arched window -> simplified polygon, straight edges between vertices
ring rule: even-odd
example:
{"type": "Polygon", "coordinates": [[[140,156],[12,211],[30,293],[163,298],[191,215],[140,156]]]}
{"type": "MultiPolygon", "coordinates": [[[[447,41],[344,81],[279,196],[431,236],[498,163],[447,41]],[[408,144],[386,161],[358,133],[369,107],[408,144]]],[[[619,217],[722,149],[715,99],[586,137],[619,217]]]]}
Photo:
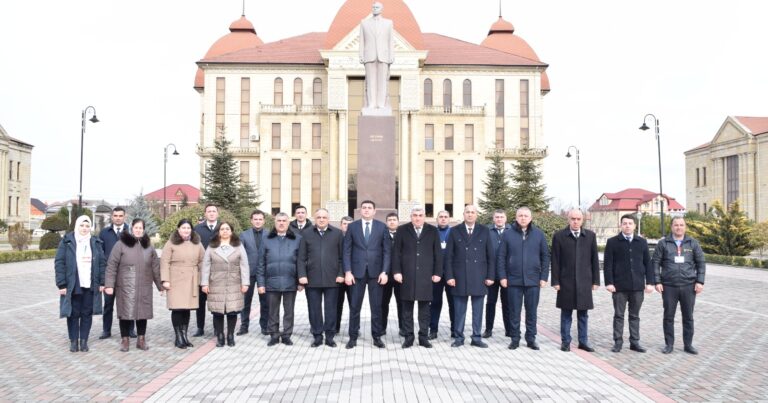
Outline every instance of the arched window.
{"type": "Polygon", "coordinates": [[[294,97],[293,103],[297,106],[301,106],[302,104],[302,92],[303,82],[301,78],[296,78],[294,81],[294,90],[293,95],[294,93],[293,99],[294,97]]]}
{"type": "Polygon", "coordinates": [[[445,113],[450,113],[452,105],[452,84],[450,79],[445,79],[443,83],[443,103],[445,113]]]}
{"type": "Polygon", "coordinates": [[[274,84],[274,99],[273,101],[274,105],[282,105],[283,103],[283,82],[282,78],[279,77],[275,79],[274,84]]]}
{"type": "Polygon", "coordinates": [[[424,106],[432,106],[433,104],[433,91],[432,80],[428,78],[424,80],[424,98],[423,102],[424,106]]]}
{"type": "Polygon", "coordinates": [[[322,105],[322,80],[319,78],[315,78],[313,82],[313,105],[318,106],[322,105]]]}
{"type": "Polygon", "coordinates": [[[463,82],[463,106],[468,107],[472,106],[472,84],[470,80],[466,78],[463,82]]]}

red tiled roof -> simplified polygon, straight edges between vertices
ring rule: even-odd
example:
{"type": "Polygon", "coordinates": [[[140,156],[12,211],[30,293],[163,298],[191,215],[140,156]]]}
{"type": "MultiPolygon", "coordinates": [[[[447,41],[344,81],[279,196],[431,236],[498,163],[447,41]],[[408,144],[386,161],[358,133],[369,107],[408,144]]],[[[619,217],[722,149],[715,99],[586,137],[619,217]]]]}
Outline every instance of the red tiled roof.
{"type": "MultiPolygon", "coordinates": [[[[540,59],[533,49],[524,39],[519,36],[514,34],[514,26],[501,17],[492,25],[487,36],[483,41],[481,45],[536,61],[540,62],[540,59]]],[[[551,90],[548,76],[546,72],[542,72],[541,77],[541,90],[544,94],[551,90]]]]}
{"type": "MultiPolygon", "coordinates": [[[[204,58],[206,59],[239,50],[258,46],[264,43],[258,36],[251,22],[247,20],[245,16],[240,16],[242,17],[232,23],[229,28],[230,32],[219,39],[210,47],[204,58]]],[[[204,75],[202,69],[198,68],[195,77],[194,88],[204,88],[204,75]]]]}
{"type": "Polygon", "coordinates": [[[754,117],[734,116],[735,121],[736,120],[743,126],[753,135],[757,135],[764,134],[768,133],[768,117],[754,117]]]}
{"type": "MultiPolygon", "coordinates": [[[[182,194],[186,194],[188,202],[194,203],[198,202],[200,195],[200,190],[193,186],[186,184],[174,184],[166,186],[166,201],[179,201],[183,200],[183,195],[176,195],[180,190],[182,194]]],[[[162,188],[144,195],[145,200],[163,200],[163,188],[162,188]]]]}
{"type": "MultiPolygon", "coordinates": [[[[338,11],[329,29],[322,47],[324,49],[331,49],[357,26],[361,20],[371,14],[372,5],[372,1],[364,0],[347,0],[338,11]]],[[[421,30],[414,16],[406,4],[401,0],[377,0],[383,5],[382,16],[393,21],[394,29],[412,45],[417,49],[424,49],[421,30]]]]}
{"type": "Polygon", "coordinates": [[[545,63],[509,53],[438,34],[430,33],[423,34],[425,47],[429,52],[425,64],[428,65],[475,65],[498,66],[536,66],[547,67],[545,63]]]}
{"type": "MultiPolygon", "coordinates": [[[[600,200],[602,196],[590,206],[589,211],[636,211],[639,205],[655,198],[659,192],[652,192],[644,189],[636,188],[629,188],[616,193],[604,193],[603,195],[611,202],[606,205],[600,205],[600,200]]],[[[668,195],[664,194],[668,204],[667,207],[668,210],[684,210],[683,206],[673,198],[669,197],[668,195]]]]}
{"type": "Polygon", "coordinates": [[[321,65],[324,63],[319,51],[322,47],[326,34],[317,32],[289,38],[225,54],[203,59],[199,62],[206,63],[250,63],[293,64],[317,64],[321,65]]]}

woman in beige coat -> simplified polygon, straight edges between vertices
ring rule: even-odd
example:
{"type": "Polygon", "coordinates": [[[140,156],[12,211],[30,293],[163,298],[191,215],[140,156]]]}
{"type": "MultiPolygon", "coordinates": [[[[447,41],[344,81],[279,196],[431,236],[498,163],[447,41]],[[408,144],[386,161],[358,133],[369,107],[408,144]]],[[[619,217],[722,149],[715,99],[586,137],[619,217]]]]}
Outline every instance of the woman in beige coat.
{"type": "Polygon", "coordinates": [[[223,323],[225,314],[227,317],[227,342],[228,346],[234,346],[234,331],[237,320],[237,316],[244,306],[244,295],[248,290],[250,283],[250,271],[246,252],[237,235],[233,233],[232,226],[226,222],[222,222],[207,248],[203,262],[202,277],[201,281],[202,291],[207,294],[208,307],[213,315],[214,332],[217,338],[217,347],[222,347],[224,343],[223,323]]]}
{"type": "Polygon", "coordinates": [[[176,337],[175,346],[182,349],[194,346],[188,341],[187,332],[190,316],[190,310],[198,309],[198,295],[200,268],[205,252],[200,242],[200,238],[192,229],[192,224],[188,219],[183,219],[178,222],[177,229],[166,243],[163,249],[161,257],[161,275],[162,285],[167,291],[167,306],[172,312],[171,318],[176,337]]]}
{"type": "Polygon", "coordinates": [[[149,237],[144,233],[145,221],[137,218],[131,222],[131,233],[122,232],[119,241],[112,250],[108,260],[105,285],[105,295],[116,295],[117,315],[120,321],[121,341],[120,351],[125,352],[129,351],[129,332],[134,321],[138,336],[136,347],[141,350],[148,350],[145,339],[147,320],[153,318],[153,292],[152,287],[153,281],[158,290],[162,290],[160,274],[160,261],[154,248],[151,244],[149,237]]]}

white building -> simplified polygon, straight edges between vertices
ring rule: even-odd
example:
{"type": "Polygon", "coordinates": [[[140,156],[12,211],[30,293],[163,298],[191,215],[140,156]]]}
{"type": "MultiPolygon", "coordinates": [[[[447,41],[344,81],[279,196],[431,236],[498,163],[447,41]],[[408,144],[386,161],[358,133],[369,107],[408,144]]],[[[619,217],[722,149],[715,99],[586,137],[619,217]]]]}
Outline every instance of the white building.
{"type": "Polygon", "coordinates": [[[31,155],[33,146],[9,136],[4,128],[0,125],[0,219],[4,220],[9,226],[19,222],[23,223],[25,228],[30,229],[30,191],[31,169],[31,155]]]}

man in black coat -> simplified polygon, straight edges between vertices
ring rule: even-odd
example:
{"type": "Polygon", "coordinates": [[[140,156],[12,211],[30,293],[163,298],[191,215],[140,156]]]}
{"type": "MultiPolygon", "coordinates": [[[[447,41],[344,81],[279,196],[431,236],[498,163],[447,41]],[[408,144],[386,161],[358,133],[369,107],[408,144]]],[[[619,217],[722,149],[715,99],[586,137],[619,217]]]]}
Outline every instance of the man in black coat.
{"type": "MultiPolygon", "coordinates": [[[[348,305],[351,305],[351,287],[347,286],[345,282],[343,282],[338,285],[339,290],[338,291],[336,313],[336,325],[335,334],[340,334],[341,330],[341,326],[345,296],[345,294],[348,305]]],[[[354,221],[352,217],[345,216],[340,219],[339,228],[344,236],[345,235],[349,224],[350,224],[354,221]]]]}
{"type": "Polygon", "coordinates": [[[464,343],[464,327],[468,302],[471,297],[473,315],[472,320],[472,346],[483,348],[489,347],[481,338],[483,303],[488,287],[494,283],[496,258],[490,238],[490,231],[486,226],[477,224],[477,208],[473,205],[467,205],[464,210],[464,222],[456,226],[450,231],[446,247],[445,262],[444,266],[447,285],[451,287],[454,299],[455,319],[455,339],[451,347],[461,347],[464,343]]]}
{"type": "Polygon", "coordinates": [[[653,291],[653,271],[647,241],[643,238],[634,234],[636,224],[634,216],[628,214],[621,216],[621,232],[616,236],[608,239],[604,253],[604,281],[607,291],[612,293],[614,309],[613,331],[614,345],[611,351],[620,353],[623,343],[624,314],[629,304],[629,310],[630,350],[643,353],[647,350],[640,345],[639,327],[640,323],[639,313],[644,299],[644,292],[649,293],[653,291]]]}
{"type": "MultiPolygon", "coordinates": [[[[119,240],[122,233],[126,232],[130,233],[129,225],[125,223],[125,211],[123,207],[117,206],[112,211],[110,220],[111,225],[102,229],[99,233],[99,239],[101,239],[105,258],[108,260],[112,250],[119,240]]],[[[104,294],[103,313],[103,331],[99,339],[111,338],[111,331],[113,320],[113,316],[115,297],[114,292],[112,295],[104,294]]],[[[131,321],[129,332],[130,337],[137,338],[134,328],[134,322],[131,321]]]]}
{"type": "Polygon", "coordinates": [[[307,217],[307,210],[305,206],[301,205],[296,207],[294,213],[295,219],[289,223],[289,228],[296,230],[293,232],[301,233],[304,229],[312,227],[312,223],[307,217]]]}
{"type": "MultiPolygon", "coordinates": [[[[389,309],[392,296],[394,295],[396,304],[399,332],[400,336],[405,337],[403,326],[403,311],[400,293],[400,284],[394,281],[388,281],[386,285],[383,286],[382,305],[382,314],[383,334],[386,334],[388,319],[389,309]]],[[[394,246],[395,235],[398,229],[399,223],[399,218],[397,212],[392,212],[386,215],[386,224],[391,242],[391,247],[394,246]]]]}
{"type": "MultiPolygon", "coordinates": [[[[491,338],[495,320],[495,316],[499,294],[501,295],[502,320],[506,338],[510,336],[510,314],[508,296],[507,290],[501,289],[499,282],[500,267],[497,266],[495,283],[488,287],[488,295],[486,301],[485,324],[485,330],[482,336],[484,338],[491,338]]],[[[507,224],[507,218],[506,213],[503,209],[499,209],[493,212],[493,223],[489,225],[491,239],[495,254],[498,258],[499,247],[502,242],[503,235],[507,230],[511,229],[511,225],[507,224]]]]}
{"type": "Polygon", "coordinates": [[[552,285],[557,291],[556,306],[561,309],[561,351],[570,351],[572,318],[573,310],[577,310],[578,330],[578,348],[590,352],[594,352],[594,348],[588,342],[588,310],[594,309],[592,294],[600,286],[599,267],[599,260],[595,233],[582,228],[583,220],[583,213],[578,209],[572,209],[568,214],[569,226],[553,235],[552,244],[551,269],[551,277],[552,285]]]}
{"type": "Polygon", "coordinates": [[[266,294],[260,294],[256,293],[256,274],[261,254],[263,253],[262,246],[263,240],[267,237],[269,230],[264,229],[265,221],[265,213],[257,209],[251,212],[250,222],[252,227],[243,231],[240,235],[240,240],[246,252],[250,269],[250,286],[244,297],[244,307],[240,314],[241,320],[241,326],[236,335],[243,335],[249,333],[250,315],[254,294],[257,294],[260,307],[260,315],[259,322],[261,330],[261,334],[267,335],[268,316],[269,312],[266,294]]]}
{"type": "Polygon", "coordinates": [[[308,227],[302,231],[302,235],[298,258],[297,268],[300,284],[305,286],[311,330],[314,340],[310,347],[317,347],[323,343],[323,333],[325,333],[325,344],[331,347],[337,346],[334,340],[336,324],[336,305],[338,294],[338,283],[343,282],[342,258],[343,248],[343,234],[340,230],[329,225],[329,212],[323,208],[319,208],[315,213],[315,227],[308,227]]]}
{"type": "Polygon", "coordinates": [[[412,346],[415,340],[413,318],[414,302],[418,300],[419,345],[428,348],[433,347],[428,339],[430,316],[430,302],[433,298],[432,291],[432,284],[440,281],[442,274],[442,251],[439,233],[435,227],[425,223],[425,207],[417,206],[411,210],[411,223],[399,226],[395,235],[392,257],[392,272],[395,281],[400,284],[400,295],[402,299],[403,321],[402,326],[405,337],[403,348],[408,348],[412,346]]]}
{"type": "MultiPolygon", "coordinates": [[[[217,205],[210,203],[204,207],[205,220],[194,227],[194,231],[200,236],[201,243],[206,250],[211,240],[218,231],[219,222],[218,219],[219,214],[217,205]]],[[[207,301],[207,294],[203,292],[201,287],[198,294],[198,299],[199,307],[196,311],[196,318],[197,330],[192,336],[199,337],[204,335],[205,320],[207,301]]]]}

